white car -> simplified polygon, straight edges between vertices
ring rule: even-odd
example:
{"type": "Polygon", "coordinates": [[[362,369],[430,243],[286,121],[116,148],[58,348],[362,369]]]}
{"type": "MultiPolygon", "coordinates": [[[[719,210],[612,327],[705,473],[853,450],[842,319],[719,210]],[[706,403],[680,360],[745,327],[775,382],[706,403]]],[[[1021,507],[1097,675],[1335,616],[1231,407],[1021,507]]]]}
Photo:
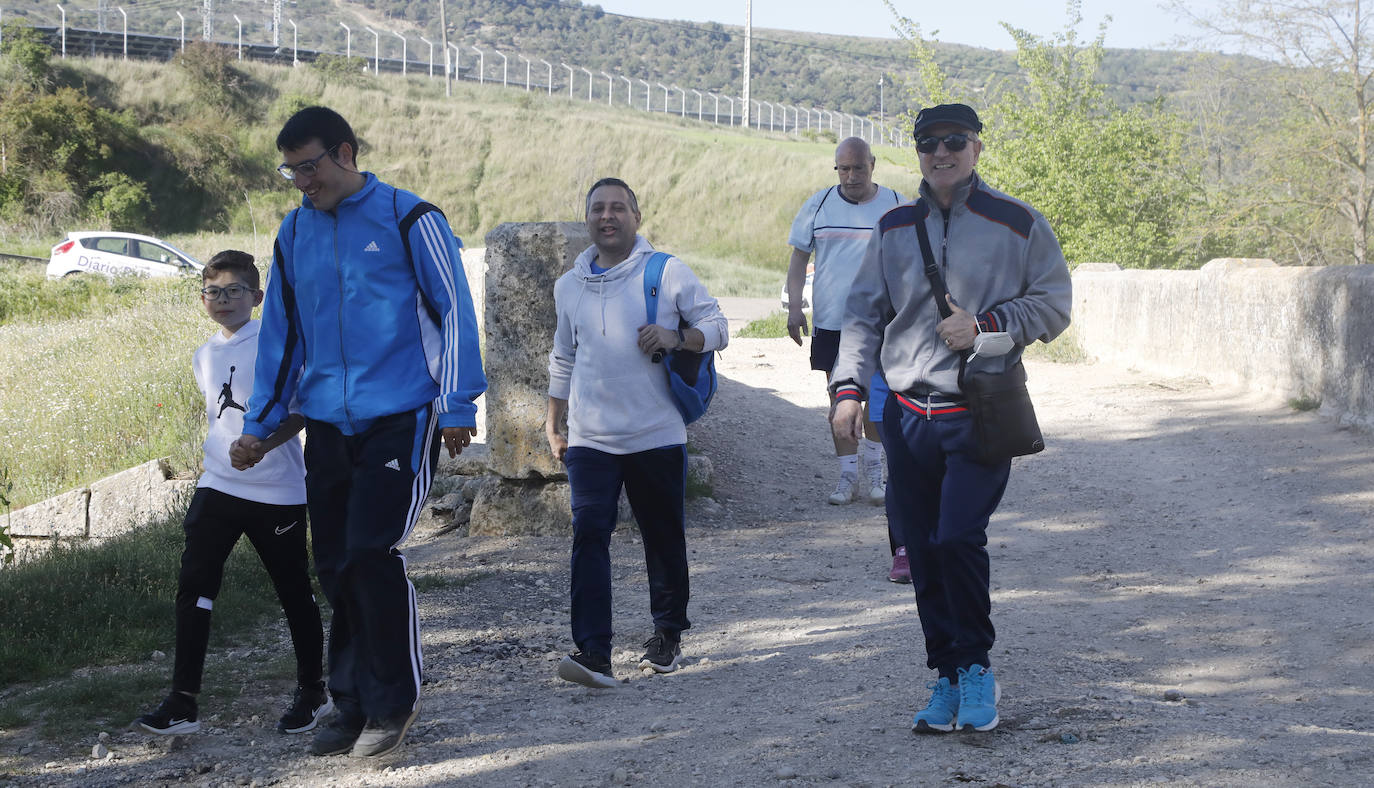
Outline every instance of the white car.
{"type": "MultiPolygon", "coordinates": [[[[802,294],[802,309],[812,309],[812,288],[814,273],[814,263],[808,263],[804,283],[802,294]]],[[[784,309],[790,308],[788,288],[786,278],[784,278],[781,293],[781,304],[784,309]]]]}
{"type": "Polygon", "coordinates": [[[164,241],[142,235],[118,232],[91,231],[68,233],[65,239],[53,248],[46,271],[48,279],[57,279],[74,274],[92,273],[112,277],[123,275],[147,277],[166,277],[199,273],[204,266],[193,257],[164,241]]]}

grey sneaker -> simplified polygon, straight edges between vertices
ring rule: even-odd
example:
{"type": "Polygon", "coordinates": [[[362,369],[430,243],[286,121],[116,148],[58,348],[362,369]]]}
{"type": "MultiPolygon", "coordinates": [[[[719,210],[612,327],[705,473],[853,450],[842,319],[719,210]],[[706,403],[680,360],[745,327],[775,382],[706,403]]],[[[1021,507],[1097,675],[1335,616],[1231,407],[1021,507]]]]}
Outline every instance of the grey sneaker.
{"type": "Polygon", "coordinates": [[[405,735],[418,714],[418,702],[410,713],[402,713],[384,720],[369,720],[354,744],[350,753],[351,757],[380,757],[395,751],[403,742],[405,735]]]}
{"type": "Polygon", "coordinates": [[[319,756],[329,756],[349,753],[360,736],[364,726],[364,721],[354,716],[337,712],[328,723],[317,731],[309,747],[311,754],[319,756]]]}
{"type": "Polygon", "coordinates": [[[559,664],[557,674],[561,679],[596,689],[617,687],[619,683],[615,678],[608,658],[579,651],[563,658],[559,664]]]}
{"type": "Polygon", "coordinates": [[[654,635],[644,643],[646,651],[638,664],[639,669],[651,669],[658,673],[667,673],[674,672],[680,666],[682,657],[680,643],[680,636],[671,635],[663,630],[656,629],[654,635]]]}

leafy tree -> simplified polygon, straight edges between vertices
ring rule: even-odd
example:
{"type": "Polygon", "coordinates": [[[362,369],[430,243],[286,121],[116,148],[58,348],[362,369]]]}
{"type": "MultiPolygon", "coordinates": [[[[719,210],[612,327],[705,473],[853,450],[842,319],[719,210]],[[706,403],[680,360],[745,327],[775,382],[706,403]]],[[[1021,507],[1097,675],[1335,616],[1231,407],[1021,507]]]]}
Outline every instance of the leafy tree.
{"type": "Polygon", "coordinates": [[[3,41],[0,47],[0,54],[11,61],[20,71],[15,77],[23,79],[32,86],[36,86],[47,81],[49,74],[49,60],[51,51],[35,28],[7,23],[3,25],[3,41]]]}
{"type": "Polygon", "coordinates": [[[1282,68],[1254,67],[1243,85],[1250,95],[1266,96],[1265,112],[1227,161],[1246,174],[1244,183],[1233,177],[1222,195],[1228,219],[1258,226],[1263,232],[1286,243],[1299,262],[1368,263],[1374,205],[1374,93],[1369,86],[1374,77],[1374,7],[1366,0],[1230,0],[1209,15],[1177,0],[1173,8],[1199,25],[1207,41],[1219,41],[1282,68]]]}
{"type": "Polygon", "coordinates": [[[97,179],[89,203],[91,211],[105,221],[111,229],[130,231],[144,230],[151,211],[151,202],[145,185],[120,172],[106,172],[97,179]]]}
{"type": "MultiPolygon", "coordinates": [[[[1077,0],[1070,0],[1065,31],[1048,40],[1004,24],[1017,46],[1017,76],[980,92],[981,101],[965,87],[951,82],[934,46],[922,38],[919,26],[898,14],[898,30],[909,43],[917,77],[908,86],[914,108],[958,101],[975,107],[985,119],[985,150],[978,169],[992,185],[1030,203],[1050,220],[1070,263],[1101,261],[1141,267],[1169,267],[1202,261],[1182,256],[1180,234],[1188,207],[1197,203],[1195,175],[1182,163],[1183,124],[1158,102],[1123,110],[1110,100],[1095,78],[1104,54],[1105,23],[1092,43],[1080,44],[1075,29],[1083,22],[1077,0]]],[[[914,109],[908,111],[908,120],[914,120],[914,109]]]]}

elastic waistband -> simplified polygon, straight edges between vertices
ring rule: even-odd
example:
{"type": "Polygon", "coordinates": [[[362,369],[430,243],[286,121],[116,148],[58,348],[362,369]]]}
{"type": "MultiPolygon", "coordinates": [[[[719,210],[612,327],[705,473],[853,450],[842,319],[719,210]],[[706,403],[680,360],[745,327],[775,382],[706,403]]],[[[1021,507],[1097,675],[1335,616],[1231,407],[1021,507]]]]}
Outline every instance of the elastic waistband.
{"type": "Polygon", "coordinates": [[[943,398],[945,395],[927,395],[917,400],[913,394],[903,394],[894,392],[893,395],[901,406],[914,413],[927,418],[957,414],[968,413],[968,408],[965,400],[943,398]]]}

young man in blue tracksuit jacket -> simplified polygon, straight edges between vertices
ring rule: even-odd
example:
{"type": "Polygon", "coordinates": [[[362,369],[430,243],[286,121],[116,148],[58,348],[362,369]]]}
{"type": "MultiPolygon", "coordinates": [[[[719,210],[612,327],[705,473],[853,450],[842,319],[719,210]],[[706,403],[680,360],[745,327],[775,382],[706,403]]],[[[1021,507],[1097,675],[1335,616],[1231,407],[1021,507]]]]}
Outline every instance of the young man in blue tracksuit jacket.
{"type": "Polygon", "coordinates": [[[252,466],[258,441],[277,429],[294,394],[306,419],[307,494],[316,566],[322,587],[334,610],[329,645],[329,687],[338,711],[311,743],[315,755],[383,756],[400,745],[417,712],[421,662],[415,595],[398,548],[415,524],[429,490],[441,438],[453,457],[476,436],[474,400],[485,391],[474,311],[455,238],[439,209],[356,168],[357,139],[348,123],[332,109],[309,106],[288,119],[276,141],[285,162],[277,169],[303,193],[302,205],[285,217],[277,236],[264,304],[254,386],[241,436],[230,451],[237,468],[252,466]]]}

